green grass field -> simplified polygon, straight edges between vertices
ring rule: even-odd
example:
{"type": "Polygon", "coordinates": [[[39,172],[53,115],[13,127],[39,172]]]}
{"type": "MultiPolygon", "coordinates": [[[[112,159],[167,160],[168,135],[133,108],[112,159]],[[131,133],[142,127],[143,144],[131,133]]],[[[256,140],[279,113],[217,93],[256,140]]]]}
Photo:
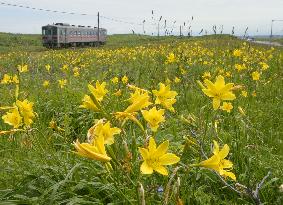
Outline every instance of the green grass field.
{"type": "MultiPolygon", "coordinates": [[[[98,48],[86,48],[51,50],[41,47],[40,35],[21,35],[0,33],[0,40],[0,204],[162,204],[283,204],[283,144],[282,140],[283,92],[283,49],[251,44],[227,35],[219,35],[189,38],[167,37],[156,37],[133,35],[110,35],[106,45],[98,48]],[[77,138],[82,143],[87,141],[87,132],[99,119],[104,119],[122,131],[114,136],[115,142],[110,145],[106,144],[106,153],[111,159],[108,163],[100,162],[97,157],[87,158],[75,154],[76,149],[73,143],[77,138]],[[163,175],[155,171],[151,174],[143,174],[140,169],[143,159],[138,147],[148,148],[148,139],[152,136],[158,145],[169,139],[169,151],[180,158],[179,162],[167,166],[168,176],[163,175]],[[235,83],[229,90],[235,95],[235,99],[221,96],[221,107],[213,108],[213,99],[205,94],[199,82],[208,87],[208,79],[213,83],[222,75],[227,83],[235,83]],[[221,149],[226,143],[230,149],[225,159],[233,163],[233,167],[225,170],[235,173],[236,181],[220,173],[226,161],[215,159],[213,167],[200,166],[200,162],[213,155],[213,141],[217,141],[221,149]],[[157,96],[152,90],[159,90],[159,83],[163,83],[178,93],[173,104],[174,112],[164,105],[156,102],[157,96]],[[156,132],[152,131],[152,126],[144,117],[141,110],[149,110],[153,107],[164,110],[165,120],[160,123],[156,132]],[[96,80],[106,83],[107,94],[99,91],[99,95],[103,96],[102,100],[88,90],[89,83],[95,86],[96,80]],[[87,93],[98,109],[92,110],[81,108],[82,100],[87,93]],[[28,108],[22,110],[16,102],[26,100],[33,103],[34,117],[28,108]],[[123,112],[136,118],[125,121],[116,118],[118,112],[123,112]],[[7,114],[19,110],[20,117],[5,121],[7,114]],[[257,184],[270,172],[258,191],[258,196],[253,197],[257,184]],[[149,104],[140,103],[141,94],[148,96],[149,104]],[[232,104],[233,108],[225,109],[223,101],[232,104]],[[59,80],[66,80],[66,85],[59,84],[59,80]],[[5,82],[5,74],[11,76],[5,82]],[[146,91],[128,86],[134,85],[146,91]],[[18,81],[11,78],[17,75],[18,81]],[[112,79],[118,76],[118,82],[112,79]]],[[[217,92],[228,92],[227,88],[217,92]]],[[[149,166],[156,166],[148,161],[149,166]]]]}

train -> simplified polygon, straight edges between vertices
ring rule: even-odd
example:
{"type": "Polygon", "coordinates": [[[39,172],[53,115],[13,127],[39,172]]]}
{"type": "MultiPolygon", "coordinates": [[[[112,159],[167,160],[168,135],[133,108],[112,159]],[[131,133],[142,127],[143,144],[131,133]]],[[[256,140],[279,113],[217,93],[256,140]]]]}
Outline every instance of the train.
{"type": "Polygon", "coordinates": [[[104,28],[100,28],[88,26],[83,26],[79,25],[77,26],[66,23],[56,23],[50,25],[42,26],[42,43],[44,47],[51,48],[71,47],[86,46],[97,46],[102,45],[106,43],[107,34],[107,30],[104,28]]]}

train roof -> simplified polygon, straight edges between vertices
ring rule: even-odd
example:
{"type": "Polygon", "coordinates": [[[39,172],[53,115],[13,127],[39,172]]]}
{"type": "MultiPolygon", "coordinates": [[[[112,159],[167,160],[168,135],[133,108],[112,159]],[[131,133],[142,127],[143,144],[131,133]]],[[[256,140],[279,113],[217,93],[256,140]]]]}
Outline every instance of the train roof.
{"type": "MultiPolygon", "coordinates": [[[[71,25],[67,23],[56,23],[54,24],[49,24],[41,27],[43,28],[47,27],[51,27],[66,28],[73,28],[88,29],[93,29],[98,27],[85,26],[79,25],[75,26],[77,25],[71,25]]],[[[100,30],[107,30],[104,28],[100,28],[100,30]]]]}

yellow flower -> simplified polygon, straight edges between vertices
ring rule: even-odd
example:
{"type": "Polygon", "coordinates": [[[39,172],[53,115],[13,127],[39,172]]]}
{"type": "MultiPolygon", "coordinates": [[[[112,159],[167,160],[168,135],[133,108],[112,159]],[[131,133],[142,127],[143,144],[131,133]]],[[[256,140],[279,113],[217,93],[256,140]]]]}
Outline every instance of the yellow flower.
{"type": "Polygon", "coordinates": [[[100,84],[98,80],[96,83],[96,87],[95,87],[90,84],[88,86],[89,89],[92,94],[96,99],[97,101],[101,102],[106,94],[108,93],[108,90],[104,87],[106,87],[106,82],[104,82],[100,84]]]}
{"type": "Polygon", "coordinates": [[[242,55],[242,51],[238,49],[236,49],[233,51],[233,55],[236,57],[240,57],[242,55]]]}
{"type": "Polygon", "coordinates": [[[28,72],[28,65],[18,65],[17,68],[18,66],[18,70],[20,73],[27,72],[28,72]]]}
{"type": "Polygon", "coordinates": [[[181,74],[184,75],[188,72],[184,69],[182,68],[181,68],[181,74]]]}
{"type": "Polygon", "coordinates": [[[155,132],[156,132],[158,128],[160,123],[165,121],[164,112],[165,110],[163,109],[157,110],[156,107],[154,107],[149,110],[143,110],[141,111],[144,118],[149,124],[152,131],[155,132]]]}
{"type": "Polygon", "coordinates": [[[174,53],[169,53],[169,55],[168,55],[166,60],[165,63],[166,64],[174,63],[176,61],[176,57],[175,57],[174,53]]]}
{"type": "Polygon", "coordinates": [[[119,121],[123,121],[122,123],[122,127],[127,120],[131,120],[137,124],[143,131],[144,129],[142,125],[138,119],[136,118],[136,114],[138,113],[134,112],[130,113],[126,112],[118,112],[114,113],[116,119],[121,120],[119,121]]]}
{"type": "Polygon", "coordinates": [[[44,85],[42,86],[46,88],[49,87],[50,84],[48,80],[45,80],[42,85],[44,85]]]}
{"type": "Polygon", "coordinates": [[[155,104],[160,104],[165,108],[173,112],[175,111],[172,105],[176,102],[175,96],[176,97],[178,93],[175,91],[171,91],[170,86],[170,85],[165,86],[163,83],[159,83],[160,89],[158,90],[154,90],[152,91],[153,93],[156,97],[155,104]]]}
{"type": "Polygon", "coordinates": [[[83,157],[99,161],[106,162],[110,161],[111,159],[107,154],[105,149],[104,138],[103,136],[100,136],[96,138],[92,144],[86,143],[81,143],[77,140],[75,143],[74,141],[74,145],[77,151],[75,153],[83,157]]]}
{"type": "Polygon", "coordinates": [[[14,75],[12,79],[13,82],[17,84],[19,83],[19,79],[17,75],[14,75]]]}
{"type": "Polygon", "coordinates": [[[174,154],[170,153],[166,153],[168,149],[169,143],[169,141],[167,140],[157,147],[156,148],[156,143],[154,139],[151,137],[149,141],[149,143],[148,148],[139,148],[139,152],[140,152],[143,159],[143,162],[140,168],[141,172],[144,174],[152,174],[154,170],[155,171],[163,175],[168,175],[168,170],[163,166],[167,165],[171,165],[179,162],[180,158],[174,154]]]}
{"type": "Polygon", "coordinates": [[[60,88],[64,88],[67,83],[67,80],[65,79],[60,79],[62,80],[58,80],[58,81],[60,88]]]}
{"type": "Polygon", "coordinates": [[[23,117],[24,123],[25,125],[29,126],[33,123],[33,119],[35,116],[35,114],[33,110],[33,103],[28,101],[28,100],[25,99],[24,101],[17,100],[16,103],[16,104],[19,109],[19,111],[22,117],[23,117]]]}
{"type": "Polygon", "coordinates": [[[260,73],[258,71],[254,71],[253,73],[252,71],[252,78],[254,81],[258,81],[260,78],[260,73]]]}
{"type": "Polygon", "coordinates": [[[231,72],[229,72],[229,71],[225,73],[226,78],[227,77],[231,77],[231,75],[232,77],[231,72]]]}
{"type": "Polygon", "coordinates": [[[246,69],[246,68],[245,64],[235,64],[235,67],[238,72],[240,72],[242,70],[246,69]]]}
{"type": "Polygon", "coordinates": [[[68,71],[69,70],[69,66],[66,64],[64,64],[61,69],[63,71],[68,71]]]}
{"type": "Polygon", "coordinates": [[[219,108],[221,109],[228,112],[229,114],[233,108],[233,105],[230,103],[224,102],[222,106],[219,108]]]}
{"type": "Polygon", "coordinates": [[[224,77],[220,75],[221,76],[217,76],[215,84],[210,81],[211,80],[205,79],[204,83],[206,86],[206,88],[203,88],[202,91],[209,97],[213,98],[213,106],[214,110],[217,110],[219,107],[222,99],[223,100],[233,100],[237,97],[232,93],[231,89],[233,88],[234,84],[232,83],[225,84],[225,82],[224,77]]]}
{"type": "Polygon", "coordinates": [[[111,128],[110,122],[104,123],[102,118],[102,120],[100,120],[92,127],[88,130],[88,132],[87,136],[90,141],[94,140],[100,136],[103,136],[104,138],[104,143],[110,145],[114,143],[114,135],[120,134],[121,131],[122,130],[116,127],[111,128]]]}
{"type": "Polygon", "coordinates": [[[119,82],[119,78],[117,77],[113,77],[111,80],[112,83],[117,84],[119,82]]]}
{"type": "Polygon", "coordinates": [[[118,90],[114,93],[113,94],[118,97],[122,95],[122,92],[120,88],[119,90],[118,90]]]}
{"type": "Polygon", "coordinates": [[[269,67],[269,65],[263,62],[261,62],[260,65],[262,66],[262,70],[267,70],[269,67]]]}
{"type": "Polygon", "coordinates": [[[256,91],[253,91],[252,94],[253,97],[256,97],[257,95],[256,91]]]}
{"type": "Polygon", "coordinates": [[[243,97],[247,97],[248,94],[247,91],[242,91],[241,94],[243,97]]]}
{"type": "Polygon", "coordinates": [[[45,68],[49,73],[51,68],[51,67],[48,63],[46,66],[45,64],[45,68]]]}
{"type": "Polygon", "coordinates": [[[78,77],[80,75],[79,70],[79,69],[80,68],[76,67],[74,68],[73,69],[73,73],[74,77],[78,77]]]}
{"type": "Polygon", "coordinates": [[[181,81],[181,79],[177,77],[175,77],[174,82],[176,83],[180,83],[181,81]]]}
{"type": "Polygon", "coordinates": [[[244,117],[246,115],[244,109],[243,108],[239,106],[238,109],[241,115],[242,114],[244,117]]]}
{"type": "Polygon", "coordinates": [[[212,141],[214,142],[214,148],[213,153],[214,155],[208,159],[201,162],[197,165],[207,168],[212,169],[219,173],[220,175],[225,177],[229,177],[234,180],[236,180],[236,177],[234,173],[230,172],[233,166],[233,164],[231,161],[224,159],[228,156],[229,152],[229,147],[226,143],[221,150],[219,150],[219,146],[217,142],[216,141],[212,141]]]}
{"type": "Polygon", "coordinates": [[[129,100],[132,104],[128,106],[124,112],[133,113],[131,112],[136,112],[142,109],[147,107],[152,104],[150,101],[150,97],[147,92],[143,92],[137,89],[134,93],[131,94],[131,98],[129,100]]]}
{"type": "Polygon", "coordinates": [[[210,72],[204,72],[202,76],[202,78],[206,79],[207,78],[211,78],[211,76],[210,72]]]}
{"type": "Polygon", "coordinates": [[[8,75],[9,74],[4,74],[2,81],[1,79],[1,84],[8,84],[12,82],[12,76],[8,75]]]}
{"type": "Polygon", "coordinates": [[[4,121],[4,123],[8,124],[14,127],[15,128],[17,128],[21,126],[22,124],[22,118],[18,110],[18,108],[15,108],[11,109],[8,113],[7,111],[6,115],[3,115],[2,118],[4,121]]]}
{"type": "Polygon", "coordinates": [[[128,77],[126,75],[122,77],[122,82],[125,84],[127,84],[128,80],[128,77]]]}
{"type": "Polygon", "coordinates": [[[89,95],[85,95],[82,101],[84,101],[81,103],[83,104],[78,107],[88,109],[95,111],[99,111],[99,109],[95,103],[93,101],[89,95]]]}

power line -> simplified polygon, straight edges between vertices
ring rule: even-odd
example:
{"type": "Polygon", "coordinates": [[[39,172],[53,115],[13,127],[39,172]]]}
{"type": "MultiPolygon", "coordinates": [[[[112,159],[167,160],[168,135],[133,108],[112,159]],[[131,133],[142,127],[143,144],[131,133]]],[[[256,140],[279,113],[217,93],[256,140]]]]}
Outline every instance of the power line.
{"type": "MultiPolygon", "coordinates": [[[[56,13],[72,15],[89,16],[96,16],[96,15],[84,13],[71,12],[65,11],[54,10],[48,9],[40,8],[29,6],[21,5],[17,4],[13,4],[4,2],[0,2],[0,5],[8,6],[12,7],[16,7],[25,9],[29,9],[34,10],[47,12],[56,13]]],[[[141,26],[144,24],[140,23],[136,23],[134,22],[124,21],[122,20],[100,15],[101,18],[111,21],[121,23],[133,25],[137,25],[141,26]]]]}

